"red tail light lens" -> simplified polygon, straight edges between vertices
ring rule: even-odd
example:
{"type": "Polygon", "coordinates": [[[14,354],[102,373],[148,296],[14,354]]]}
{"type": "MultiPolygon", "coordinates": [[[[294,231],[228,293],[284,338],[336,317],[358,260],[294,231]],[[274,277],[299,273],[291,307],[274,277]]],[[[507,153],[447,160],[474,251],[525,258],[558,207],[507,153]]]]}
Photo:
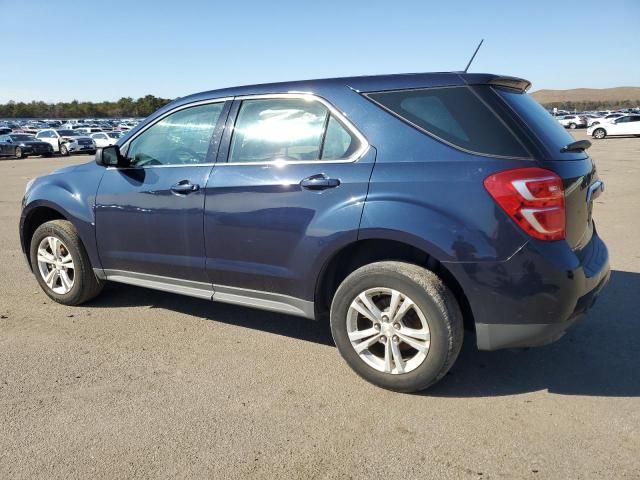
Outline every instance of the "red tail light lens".
{"type": "Polygon", "coordinates": [[[484,179],[484,186],[494,199],[509,216],[527,233],[536,239],[545,240],[561,240],[565,238],[565,200],[563,186],[561,178],[553,172],[539,168],[523,168],[499,172],[484,179]]]}

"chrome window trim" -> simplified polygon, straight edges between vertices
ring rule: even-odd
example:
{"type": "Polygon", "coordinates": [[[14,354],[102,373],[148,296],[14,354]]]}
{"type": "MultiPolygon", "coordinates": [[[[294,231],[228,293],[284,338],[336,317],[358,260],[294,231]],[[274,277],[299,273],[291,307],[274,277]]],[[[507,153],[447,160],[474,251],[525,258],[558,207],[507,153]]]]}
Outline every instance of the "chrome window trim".
{"type": "Polygon", "coordinates": [[[244,95],[236,96],[235,99],[240,101],[249,100],[276,99],[299,99],[318,102],[324,106],[328,110],[331,115],[334,115],[350,134],[356,138],[360,144],[357,150],[347,158],[343,159],[321,159],[296,161],[284,160],[274,160],[259,162],[229,162],[229,161],[216,163],[216,166],[226,167],[233,166],[271,166],[280,167],[288,165],[321,164],[354,163],[360,159],[368,150],[370,146],[368,141],[364,135],[357,129],[344,113],[340,111],[324,98],[316,94],[304,92],[289,92],[285,93],[244,95]]]}
{"type": "Polygon", "coordinates": [[[527,157],[498,155],[474,151],[455,144],[416,124],[382,104],[376,100],[370,97],[370,95],[378,94],[443,89],[467,88],[498,120],[514,137],[528,153],[528,149],[522,143],[518,137],[512,130],[494,110],[467,85],[445,85],[447,86],[409,88],[384,90],[361,93],[362,96],[401,121],[415,129],[446,145],[462,152],[478,156],[502,159],[527,160],[534,160],[531,155],[527,157]]]}
{"type": "Polygon", "coordinates": [[[147,169],[156,168],[170,168],[208,166],[269,166],[280,167],[288,165],[313,164],[325,164],[356,163],[369,150],[370,144],[364,135],[348,120],[347,116],[322,97],[313,93],[303,92],[286,92],[288,93],[265,94],[253,94],[202,100],[179,106],[165,113],[143,128],[120,146],[121,150],[128,149],[131,142],[148,129],[170,115],[184,109],[196,106],[235,100],[252,100],[280,98],[296,98],[311,101],[317,101],[327,108],[340,122],[347,130],[351,134],[356,137],[360,144],[359,148],[351,155],[344,159],[322,159],[298,161],[276,160],[261,162],[212,162],[192,164],[178,164],[120,167],[108,166],[107,170],[147,169]]]}
{"type": "MultiPolygon", "coordinates": [[[[233,100],[235,97],[223,97],[219,98],[202,100],[181,105],[165,113],[157,118],[152,122],[145,126],[133,136],[120,146],[121,150],[128,150],[131,142],[137,138],[142,134],[165,118],[172,114],[185,109],[198,106],[218,103],[222,103],[233,100]]],[[[153,165],[145,166],[115,167],[111,166],[106,168],[108,170],[123,170],[134,169],[167,168],[186,167],[209,166],[215,165],[215,162],[203,162],[205,163],[181,164],[153,165]]]]}

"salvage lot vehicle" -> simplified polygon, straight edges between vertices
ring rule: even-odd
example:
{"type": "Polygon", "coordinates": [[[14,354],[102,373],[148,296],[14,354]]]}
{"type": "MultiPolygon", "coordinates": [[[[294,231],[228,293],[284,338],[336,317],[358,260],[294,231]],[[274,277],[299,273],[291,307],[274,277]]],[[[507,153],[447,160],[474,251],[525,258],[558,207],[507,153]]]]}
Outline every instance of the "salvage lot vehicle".
{"type": "Polygon", "coordinates": [[[53,147],[54,151],[59,153],[65,156],[71,153],[82,153],[95,154],[96,150],[96,145],[92,138],[74,130],[58,129],[46,129],[39,131],[36,135],[36,139],[49,143],[53,147]]]}
{"type": "Polygon", "coordinates": [[[90,135],[93,140],[98,148],[100,148],[115,144],[119,138],[123,136],[123,132],[112,131],[114,132],[102,132],[94,133],[90,135]]]}
{"type": "Polygon", "coordinates": [[[608,136],[624,136],[628,135],[635,136],[640,136],[640,115],[625,115],[606,123],[592,125],[587,131],[588,134],[597,139],[602,139],[608,136]]]}
{"type": "Polygon", "coordinates": [[[186,96],[159,110],[113,146],[103,148],[92,163],[63,169],[32,181],[27,186],[20,223],[21,244],[40,286],[55,301],[72,306],[94,298],[108,280],[318,319],[329,316],[336,347],[354,371],[374,384],[397,391],[422,390],[440,379],[454,363],[462,345],[463,326],[475,330],[478,348],[486,350],[542,345],[557,339],[590,308],[609,278],[608,251],[594,228],[591,205],[604,188],[583,142],[575,142],[545,110],[525,93],[530,84],[523,79],[484,74],[443,73],[348,78],[241,87],[186,96]]]}
{"type": "Polygon", "coordinates": [[[34,136],[26,134],[8,134],[6,135],[0,135],[0,156],[13,156],[19,158],[25,158],[31,155],[41,155],[49,158],[53,153],[53,149],[50,144],[37,140],[34,136]]]}
{"type": "Polygon", "coordinates": [[[571,129],[587,127],[587,121],[586,117],[579,115],[565,115],[557,118],[558,122],[563,126],[571,129]]]}

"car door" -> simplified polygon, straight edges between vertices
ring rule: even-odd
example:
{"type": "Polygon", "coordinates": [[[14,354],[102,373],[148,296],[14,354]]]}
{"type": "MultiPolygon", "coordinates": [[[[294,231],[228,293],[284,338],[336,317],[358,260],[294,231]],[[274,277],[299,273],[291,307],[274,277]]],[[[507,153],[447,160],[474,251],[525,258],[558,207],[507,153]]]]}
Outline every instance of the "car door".
{"type": "Polygon", "coordinates": [[[174,286],[176,291],[185,288],[203,288],[210,291],[210,285],[185,286],[185,282],[205,282],[203,225],[204,189],[216,155],[223,126],[230,105],[222,100],[182,106],[160,117],[123,145],[121,151],[130,161],[130,166],[123,168],[107,167],[98,190],[95,209],[97,246],[106,278],[116,276],[120,280],[134,278],[174,286]]]}
{"type": "Polygon", "coordinates": [[[640,135],[640,116],[631,116],[629,121],[628,134],[633,135],[640,135]]]}
{"type": "Polygon", "coordinates": [[[236,99],[230,116],[219,158],[207,185],[205,216],[206,268],[217,295],[223,294],[256,295],[254,291],[269,292],[310,300],[309,286],[316,281],[313,273],[325,259],[324,254],[339,244],[355,241],[370,177],[375,160],[375,151],[342,114],[318,97],[300,94],[283,94],[236,99]]]}

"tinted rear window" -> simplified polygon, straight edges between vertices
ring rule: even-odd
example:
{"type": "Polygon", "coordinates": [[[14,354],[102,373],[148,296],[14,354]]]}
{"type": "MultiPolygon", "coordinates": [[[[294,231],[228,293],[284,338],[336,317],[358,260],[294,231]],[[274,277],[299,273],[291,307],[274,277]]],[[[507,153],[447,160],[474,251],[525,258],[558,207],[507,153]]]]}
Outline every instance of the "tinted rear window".
{"type": "Polygon", "coordinates": [[[468,87],[447,87],[371,93],[367,97],[418,129],[451,145],[469,151],[485,155],[506,157],[529,158],[530,155],[522,144],[500,118],[468,87]]]}
{"type": "Polygon", "coordinates": [[[555,118],[537,102],[526,93],[510,89],[496,88],[495,91],[516,113],[550,153],[553,159],[568,159],[585,158],[584,152],[569,152],[561,153],[561,149],[568,144],[576,141],[555,118]]]}

